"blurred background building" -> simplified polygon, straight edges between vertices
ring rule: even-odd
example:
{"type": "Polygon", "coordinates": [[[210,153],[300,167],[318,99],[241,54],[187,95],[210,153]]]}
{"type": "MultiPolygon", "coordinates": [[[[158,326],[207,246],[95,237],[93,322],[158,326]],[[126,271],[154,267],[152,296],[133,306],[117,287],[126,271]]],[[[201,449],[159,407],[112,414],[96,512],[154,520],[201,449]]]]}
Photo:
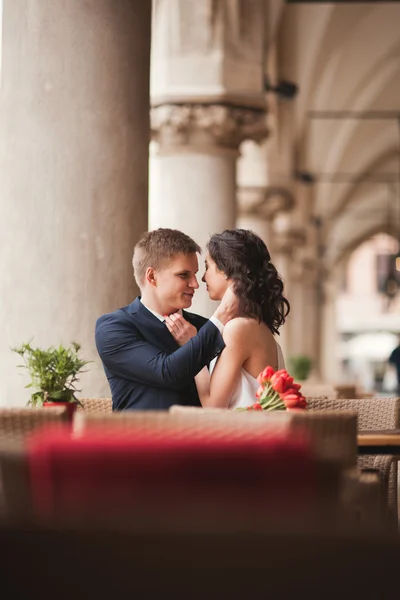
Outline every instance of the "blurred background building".
{"type": "MultiPolygon", "coordinates": [[[[94,361],[82,381],[85,396],[97,397],[110,395],[94,346],[93,329],[98,315],[129,303],[137,292],[132,276],[131,261],[133,246],[143,231],[161,226],[182,229],[204,246],[210,234],[233,226],[251,228],[263,238],[282,277],[293,309],[280,337],[286,357],[307,356],[312,360],[311,378],[329,382],[355,382],[364,389],[390,394],[397,382],[386,361],[400,334],[399,257],[400,213],[400,5],[393,3],[308,3],[274,0],[51,0],[1,0],[0,87],[0,270],[1,326],[0,351],[0,405],[21,405],[28,399],[10,347],[32,338],[40,345],[80,341],[85,357],[94,361]]],[[[204,290],[197,293],[193,309],[207,315],[214,309],[204,290]]]]}

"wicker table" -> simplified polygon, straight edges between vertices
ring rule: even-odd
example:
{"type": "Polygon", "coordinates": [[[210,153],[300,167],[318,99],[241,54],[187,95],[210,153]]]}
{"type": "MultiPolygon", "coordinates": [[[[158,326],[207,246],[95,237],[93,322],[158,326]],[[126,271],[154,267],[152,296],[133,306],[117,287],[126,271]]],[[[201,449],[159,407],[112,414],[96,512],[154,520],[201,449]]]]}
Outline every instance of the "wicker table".
{"type": "Polygon", "coordinates": [[[395,430],[363,431],[359,431],[357,437],[358,449],[358,453],[362,455],[394,455],[400,457],[400,429],[395,430]]]}

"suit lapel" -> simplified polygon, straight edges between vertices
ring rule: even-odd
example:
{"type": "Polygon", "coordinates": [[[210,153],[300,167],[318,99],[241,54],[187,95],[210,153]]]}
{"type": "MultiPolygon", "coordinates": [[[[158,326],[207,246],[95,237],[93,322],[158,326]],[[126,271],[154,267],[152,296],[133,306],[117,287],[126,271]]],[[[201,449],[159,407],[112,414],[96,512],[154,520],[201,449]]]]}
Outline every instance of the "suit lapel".
{"type": "Polygon", "coordinates": [[[179,346],[169,332],[165,323],[161,321],[144,307],[139,298],[136,298],[134,302],[129,307],[129,312],[130,312],[135,325],[147,341],[168,353],[173,352],[179,348],[179,346]]]}
{"type": "Polygon", "coordinates": [[[209,320],[197,314],[196,314],[188,312],[184,310],[182,312],[183,317],[189,322],[196,327],[197,331],[198,330],[209,320]]]}

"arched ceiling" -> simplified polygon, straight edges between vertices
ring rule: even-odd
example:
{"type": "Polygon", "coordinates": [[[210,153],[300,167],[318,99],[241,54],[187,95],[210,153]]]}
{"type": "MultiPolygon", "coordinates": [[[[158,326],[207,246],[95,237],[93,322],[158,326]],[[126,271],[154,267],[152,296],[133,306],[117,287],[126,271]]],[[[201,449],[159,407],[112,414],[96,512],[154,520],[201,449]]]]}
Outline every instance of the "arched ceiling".
{"type": "MultiPolygon", "coordinates": [[[[378,232],[384,232],[389,233],[397,238],[400,230],[400,206],[398,200],[399,195],[398,184],[392,185],[379,183],[373,184],[360,184],[357,187],[345,209],[328,223],[324,230],[324,236],[323,243],[326,248],[326,257],[328,264],[333,265],[355,247],[355,241],[361,242],[378,232]]],[[[387,163],[385,167],[391,164],[387,163]]]]}
{"type": "Polygon", "coordinates": [[[378,231],[387,231],[388,202],[393,205],[391,210],[397,213],[400,201],[399,178],[400,120],[396,120],[395,113],[400,114],[400,4],[333,4],[287,4],[284,9],[279,36],[279,68],[281,78],[296,82],[299,86],[299,93],[293,105],[296,167],[316,175],[313,212],[322,218],[328,260],[335,262],[356,242],[362,241],[378,231]],[[317,111],[343,111],[358,111],[382,118],[341,118],[319,119],[310,117],[317,111]],[[388,194],[388,186],[391,180],[395,193],[388,194]]]}

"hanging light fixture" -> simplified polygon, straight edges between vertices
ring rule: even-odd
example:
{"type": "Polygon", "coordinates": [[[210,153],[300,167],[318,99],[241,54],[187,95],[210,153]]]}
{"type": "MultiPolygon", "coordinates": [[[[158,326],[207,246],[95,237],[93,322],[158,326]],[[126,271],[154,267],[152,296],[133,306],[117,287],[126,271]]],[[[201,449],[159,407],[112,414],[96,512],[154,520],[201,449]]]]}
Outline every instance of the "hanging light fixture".
{"type": "Polygon", "coordinates": [[[389,268],[385,283],[385,294],[390,302],[396,297],[399,290],[398,277],[396,277],[396,270],[395,266],[400,257],[396,257],[394,261],[393,259],[394,257],[390,256],[389,264],[389,268]]]}

